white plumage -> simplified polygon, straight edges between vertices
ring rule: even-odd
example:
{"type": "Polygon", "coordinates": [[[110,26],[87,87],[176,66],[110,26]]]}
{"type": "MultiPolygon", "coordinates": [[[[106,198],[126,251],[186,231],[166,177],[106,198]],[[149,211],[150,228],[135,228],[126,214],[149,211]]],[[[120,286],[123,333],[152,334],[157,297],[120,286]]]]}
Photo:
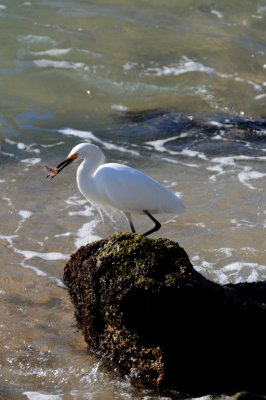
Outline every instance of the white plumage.
{"type": "Polygon", "coordinates": [[[88,143],[81,143],[73,148],[66,159],[55,168],[52,174],[50,168],[48,177],[52,178],[59,173],[62,169],[73,161],[78,158],[82,158],[83,161],[78,168],[77,173],[77,182],[80,192],[94,205],[99,208],[111,207],[121,211],[127,219],[133,232],[135,231],[131,217],[131,213],[145,213],[155,223],[154,227],[143,235],[150,234],[160,229],[161,225],[151,214],[164,213],[178,213],[183,212],[185,208],[182,202],[178,196],[163,186],[152,178],[137,170],[122,164],[114,163],[104,163],[105,159],[103,152],[99,147],[88,143]]]}

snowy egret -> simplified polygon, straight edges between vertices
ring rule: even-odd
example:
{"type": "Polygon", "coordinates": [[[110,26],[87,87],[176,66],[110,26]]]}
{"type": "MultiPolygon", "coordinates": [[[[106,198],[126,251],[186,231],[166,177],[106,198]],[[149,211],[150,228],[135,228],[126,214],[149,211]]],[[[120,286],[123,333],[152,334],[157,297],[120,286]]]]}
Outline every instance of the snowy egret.
{"type": "Polygon", "coordinates": [[[155,224],[153,228],[144,233],[146,236],[159,230],[161,225],[152,214],[163,213],[178,213],[183,212],[185,208],[179,197],[156,181],[138,170],[122,164],[116,163],[104,163],[105,157],[102,151],[98,146],[87,143],[81,143],[72,149],[66,159],[55,168],[51,168],[47,167],[48,173],[47,178],[52,179],[68,165],[78,158],[84,159],[77,171],[77,184],[80,191],[90,203],[99,208],[111,207],[121,211],[126,218],[131,228],[132,232],[136,232],[131,217],[131,213],[145,213],[155,224]]]}

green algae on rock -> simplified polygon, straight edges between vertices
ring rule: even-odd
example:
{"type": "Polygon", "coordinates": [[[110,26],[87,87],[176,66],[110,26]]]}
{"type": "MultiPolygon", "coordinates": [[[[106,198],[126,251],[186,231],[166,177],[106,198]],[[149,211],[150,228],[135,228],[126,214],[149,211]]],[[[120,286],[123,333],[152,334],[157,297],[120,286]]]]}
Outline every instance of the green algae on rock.
{"type": "MultiPolygon", "coordinates": [[[[147,387],[173,389],[189,393],[213,393],[243,390],[265,389],[265,366],[259,371],[255,366],[257,358],[254,352],[245,349],[246,341],[254,339],[255,352],[265,336],[265,307],[242,296],[243,286],[239,294],[235,285],[222,286],[206,279],[194,269],[185,251],[176,243],[167,239],[152,239],[136,234],[119,233],[82,247],[73,254],[65,267],[64,280],[75,308],[75,316],[90,350],[113,363],[124,374],[147,387]]],[[[266,355],[263,349],[261,356],[266,355]]]]}

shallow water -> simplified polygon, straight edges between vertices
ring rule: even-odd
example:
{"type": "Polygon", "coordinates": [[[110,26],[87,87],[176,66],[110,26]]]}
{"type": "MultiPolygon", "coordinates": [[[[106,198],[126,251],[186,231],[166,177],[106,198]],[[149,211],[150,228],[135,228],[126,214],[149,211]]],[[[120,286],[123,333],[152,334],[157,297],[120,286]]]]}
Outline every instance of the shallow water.
{"type": "MultiPolygon", "coordinates": [[[[90,141],[102,147],[109,161],[119,161],[141,169],[180,194],[188,210],[180,216],[166,215],[161,217],[162,230],[153,237],[164,236],[177,241],[185,248],[196,268],[207,277],[221,283],[262,280],[266,278],[265,243],[266,214],[265,203],[266,156],[265,113],[266,80],[265,33],[266,1],[221,1],[216,5],[208,0],[196,1],[160,2],[148,0],[144,2],[114,1],[9,1],[0,3],[1,56],[0,61],[0,96],[1,228],[0,310],[1,314],[0,399],[58,400],[75,399],[174,399],[178,394],[158,395],[132,387],[131,383],[105,370],[99,361],[88,353],[81,333],[76,329],[73,308],[62,283],[63,267],[70,254],[82,244],[128,228],[126,222],[117,212],[110,213],[105,224],[78,192],[75,181],[75,166],[70,167],[52,181],[45,181],[45,165],[55,165],[65,157],[73,146],[82,141],[90,141]]],[[[134,219],[138,231],[142,232],[149,227],[149,222],[137,215],[134,219]]]]}

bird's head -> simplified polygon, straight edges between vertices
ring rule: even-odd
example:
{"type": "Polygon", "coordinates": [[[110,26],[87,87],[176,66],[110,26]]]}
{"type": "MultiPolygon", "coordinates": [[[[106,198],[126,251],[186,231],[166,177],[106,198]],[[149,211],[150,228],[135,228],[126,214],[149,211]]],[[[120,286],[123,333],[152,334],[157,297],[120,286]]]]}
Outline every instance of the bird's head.
{"type": "Polygon", "coordinates": [[[67,166],[77,159],[77,158],[86,159],[87,159],[99,152],[103,155],[102,151],[96,146],[92,144],[88,143],[80,143],[72,149],[65,160],[64,160],[60,163],[54,168],[46,167],[49,173],[46,178],[51,179],[53,178],[67,166]]]}

